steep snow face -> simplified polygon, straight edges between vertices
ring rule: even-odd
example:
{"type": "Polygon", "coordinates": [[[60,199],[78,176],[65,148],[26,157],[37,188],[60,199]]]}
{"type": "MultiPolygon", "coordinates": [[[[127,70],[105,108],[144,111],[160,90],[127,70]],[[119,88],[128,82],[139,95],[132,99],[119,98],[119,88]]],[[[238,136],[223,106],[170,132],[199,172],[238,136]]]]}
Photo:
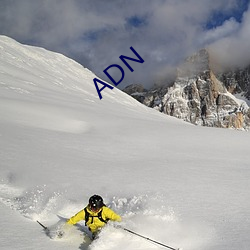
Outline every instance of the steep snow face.
{"type": "MultiPolygon", "coordinates": [[[[30,99],[30,97],[35,96],[45,101],[53,99],[54,91],[61,96],[66,95],[69,93],[81,98],[84,93],[84,101],[96,101],[98,97],[92,78],[96,77],[92,72],[70,59],[60,54],[50,52],[43,49],[29,46],[23,46],[7,37],[1,36],[0,44],[1,74],[1,83],[0,81],[3,91],[12,90],[12,92],[8,91],[8,93],[22,94],[30,99]]],[[[130,105],[135,105],[131,98],[126,98],[126,95],[116,89],[112,90],[106,88],[105,91],[102,91],[103,95],[109,98],[105,98],[110,102],[124,103],[130,105]]]]}
{"type": "Polygon", "coordinates": [[[123,226],[138,233],[173,247],[181,247],[186,250],[239,249],[249,249],[250,174],[249,169],[249,133],[237,131],[196,127],[148,108],[116,89],[103,91],[103,101],[99,100],[93,82],[94,75],[80,65],[61,55],[38,48],[22,45],[6,37],[0,37],[0,194],[1,228],[0,246],[4,249],[90,249],[94,250],[115,249],[127,250],[136,249],[163,249],[158,246],[110,225],[105,228],[95,242],[91,243],[86,235],[86,229],[83,222],[68,230],[63,239],[50,239],[42,232],[42,228],[36,223],[37,218],[52,229],[66,222],[57,215],[67,219],[87,204],[89,196],[96,193],[102,195],[106,204],[123,217],[123,226]]]}

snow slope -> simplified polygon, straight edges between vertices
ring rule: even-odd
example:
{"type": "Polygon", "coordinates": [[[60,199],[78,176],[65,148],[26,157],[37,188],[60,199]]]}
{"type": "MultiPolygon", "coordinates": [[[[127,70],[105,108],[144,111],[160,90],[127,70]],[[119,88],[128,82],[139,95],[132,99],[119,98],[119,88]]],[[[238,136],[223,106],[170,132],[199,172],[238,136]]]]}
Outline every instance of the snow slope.
{"type": "Polygon", "coordinates": [[[62,55],[39,48],[22,45],[7,37],[0,36],[0,196],[1,225],[0,249],[79,249],[102,250],[107,249],[134,250],[141,249],[145,250],[162,249],[161,247],[109,225],[103,230],[98,240],[91,244],[84,234],[85,229],[82,223],[69,229],[63,239],[51,239],[45,235],[41,227],[36,223],[36,219],[53,228],[59,220],[58,215],[68,218],[84,207],[87,203],[89,196],[96,193],[102,195],[107,205],[113,209],[123,217],[123,226],[138,233],[173,247],[180,247],[186,250],[221,250],[250,249],[250,200],[250,182],[249,149],[250,136],[248,132],[197,127],[167,116],[144,106],[117,89],[102,91],[103,99],[99,100],[93,82],[94,74],[80,65],[62,55]]]}

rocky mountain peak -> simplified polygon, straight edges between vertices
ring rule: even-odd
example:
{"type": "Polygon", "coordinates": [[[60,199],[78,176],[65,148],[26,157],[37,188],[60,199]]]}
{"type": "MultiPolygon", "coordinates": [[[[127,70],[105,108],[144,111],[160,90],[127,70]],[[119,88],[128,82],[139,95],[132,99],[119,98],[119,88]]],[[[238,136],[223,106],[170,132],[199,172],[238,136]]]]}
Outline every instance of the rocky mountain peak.
{"type": "MultiPolygon", "coordinates": [[[[248,129],[250,126],[250,111],[249,107],[245,101],[237,98],[232,94],[239,93],[244,93],[247,97],[246,93],[250,93],[249,89],[250,81],[250,66],[248,70],[234,71],[217,74],[212,69],[209,51],[204,48],[193,55],[189,57],[178,67],[176,79],[171,86],[154,87],[148,91],[140,87],[142,91],[138,91],[138,86],[136,91],[128,93],[144,104],[168,115],[174,116],[197,125],[216,127],[243,129],[248,129]]],[[[131,86],[127,89],[133,89],[131,86]]]]}
{"type": "Polygon", "coordinates": [[[207,50],[206,49],[202,49],[190,57],[189,57],[178,67],[177,72],[177,77],[193,77],[197,75],[201,75],[206,73],[206,72],[210,70],[210,65],[209,54],[207,50]]]}

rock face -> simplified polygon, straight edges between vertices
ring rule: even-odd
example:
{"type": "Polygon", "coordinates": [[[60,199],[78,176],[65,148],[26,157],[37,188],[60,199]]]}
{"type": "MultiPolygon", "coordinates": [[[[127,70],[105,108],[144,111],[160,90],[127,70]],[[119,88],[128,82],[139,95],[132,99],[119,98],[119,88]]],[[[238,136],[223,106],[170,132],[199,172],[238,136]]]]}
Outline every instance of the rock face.
{"type": "Polygon", "coordinates": [[[234,94],[241,93],[249,100],[250,100],[250,66],[249,66],[244,69],[228,70],[228,71],[221,74],[218,74],[218,79],[224,83],[229,92],[234,94]]]}
{"type": "MultiPolygon", "coordinates": [[[[250,96],[249,86],[250,82],[250,67],[245,70],[241,70],[215,75],[211,69],[209,55],[208,51],[204,49],[200,51],[196,54],[190,57],[178,68],[176,79],[170,88],[166,86],[159,87],[155,87],[148,91],[141,87],[129,93],[139,101],[148,106],[156,109],[166,114],[179,118],[197,125],[216,127],[244,129],[250,128],[250,110],[246,102],[237,98],[232,94],[241,93],[248,97],[250,96]]],[[[131,85],[129,89],[133,89],[131,85]]]]}
{"type": "Polygon", "coordinates": [[[144,101],[144,96],[147,91],[141,84],[134,84],[127,86],[123,91],[129,95],[133,96],[137,101],[142,102],[144,101]]]}

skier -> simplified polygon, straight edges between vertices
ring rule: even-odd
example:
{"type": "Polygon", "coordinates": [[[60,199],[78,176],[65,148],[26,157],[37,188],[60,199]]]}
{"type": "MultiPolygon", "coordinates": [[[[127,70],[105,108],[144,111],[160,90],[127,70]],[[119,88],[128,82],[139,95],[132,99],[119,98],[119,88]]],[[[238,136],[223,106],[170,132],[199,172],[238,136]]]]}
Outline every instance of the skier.
{"type": "Polygon", "coordinates": [[[71,225],[75,224],[81,220],[85,220],[85,224],[89,229],[92,233],[92,238],[94,239],[97,235],[101,228],[105,226],[106,223],[110,220],[119,222],[121,221],[121,217],[112,210],[110,208],[106,207],[101,196],[97,195],[94,195],[89,198],[89,203],[86,207],[70,218],[67,222],[67,224],[71,225]]]}

